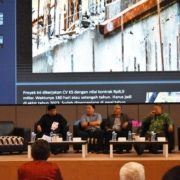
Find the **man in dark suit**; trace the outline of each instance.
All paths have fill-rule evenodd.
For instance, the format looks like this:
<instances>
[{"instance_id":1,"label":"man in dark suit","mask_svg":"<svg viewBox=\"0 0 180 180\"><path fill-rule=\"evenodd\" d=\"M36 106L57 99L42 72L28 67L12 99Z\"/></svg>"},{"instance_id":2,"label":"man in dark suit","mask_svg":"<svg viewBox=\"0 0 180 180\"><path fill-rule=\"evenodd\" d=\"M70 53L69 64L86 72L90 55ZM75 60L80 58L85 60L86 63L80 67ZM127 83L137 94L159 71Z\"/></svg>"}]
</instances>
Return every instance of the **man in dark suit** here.
<instances>
[{"instance_id":1,"label":"man in dark suit","mask_svg":"<svg viewBox=\"0 0 180 180\"><path fill-rule=\"evenodd\" d=\"M130 125L130 120L127 114L123 113L122 112L122 106L118 104L114 106L113 114L110 115L107 119L105 123L105 151L108 151L109 147L109 140L113 139L112 138L112 133L114 130L117 134L117 137L128 137L128 131L131 130ZM117 151L122 152L125 147L119 146L118 145ZM128 151L130 150L130 147L129 147L125 149Z\"/></svg>"}]
</instances>

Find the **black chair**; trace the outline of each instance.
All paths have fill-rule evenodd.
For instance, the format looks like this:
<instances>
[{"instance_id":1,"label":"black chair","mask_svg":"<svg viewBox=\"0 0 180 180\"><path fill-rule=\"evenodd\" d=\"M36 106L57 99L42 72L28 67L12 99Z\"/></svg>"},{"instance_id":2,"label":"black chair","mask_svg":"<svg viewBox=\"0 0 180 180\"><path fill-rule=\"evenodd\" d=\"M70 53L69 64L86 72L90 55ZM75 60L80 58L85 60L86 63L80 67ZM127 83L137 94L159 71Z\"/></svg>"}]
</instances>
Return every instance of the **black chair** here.
<instances>
[{"instance_id":1,"label":"black chair","mask_svg":"<svg viewBox=\"0 0 180 180\"><path fill-rule=\"evenodd\" d=\"M128 152L132 150L132 145L130 144L123 144L119 145L114 145L114 150L119 153L123 153L125 149L126 152ZM132 133L132 124L131 119L128 124L128 127L126 129L122 129L121 132L123 137L127 137L125 138L128 139L128 132L131 131ZM101 127L105 132L106 120L106 119L104 119L102 124Z\"/></svg>"},{"instance_id":2,"label":"black chair","mask_svg":"<svg viewBox=\"0 0 180 180\"><path fill-rule=\"evenodd\" d=\"M27 145L30 140L31 136L31 130L30 128L26 128L16 127L15 126L13 121L0 121L0 153L10 153L17 152L22 153L23 151L27 151Z\"/></svg>"},{"instance_id":3,"label":"black chair","mask_svg":"<svg viewBox=\"0 0 180 180\"><path fill-rule=\"evenodd\" d=\"M165 136L168 142L168 149L169 153L171 153L175 146L175 133L174 131L172 132L168 132L168 127L169 126L165 125ZM148 122L143 122L142 125L141 132L141 136L145 136L145 135L148 130L150 125L150 121L146 121ZM162 150L162 147L160 147L159 150ZM174 125L173 128L174 129Z\"/></svg>"},{"instance_id":4,"label":"black chair","mask_svg":"<svg viewBox=\"0 0 180 180\"><path fill-rule=\"evenodd\" d=\"M69 149L69 145L60 145L62 146L57 145L53 144L55 145L51 145L51 151L53 154L57 154L63 152L67 152ZM44 135L43 133L39 133L37 130L37 121L34 125L34 131L36 135L36 139L41 138L42 138L43 134ZM66 135L69 130L69 125L68 123L64 129L64 133L63 135L61 134L58 135L64 139L62 140L66 140Z\"/></svg>"},{"instance_id":5,"label":"black chair","mask_svg":"<svg viewBox=\"0 0 180 180\"><path fill-rule=\"evenodd\" d=\"M80 121L81 120L76 120L73 125L73 137L81 137L84 131L81 126ZM89 138L87 139L88 143L88 149L89 151L93 151L95 150L94 147L96 146L93 146L97 143L97 139L95 138ZM73 145L73 149L76 151L80 151L81 149L81 145ZM101 127L102 131L103 129L102 127L104 123L104 120L102 120ZM104 147L101 147L102 150Z\"/></svg>"}]
</instances>

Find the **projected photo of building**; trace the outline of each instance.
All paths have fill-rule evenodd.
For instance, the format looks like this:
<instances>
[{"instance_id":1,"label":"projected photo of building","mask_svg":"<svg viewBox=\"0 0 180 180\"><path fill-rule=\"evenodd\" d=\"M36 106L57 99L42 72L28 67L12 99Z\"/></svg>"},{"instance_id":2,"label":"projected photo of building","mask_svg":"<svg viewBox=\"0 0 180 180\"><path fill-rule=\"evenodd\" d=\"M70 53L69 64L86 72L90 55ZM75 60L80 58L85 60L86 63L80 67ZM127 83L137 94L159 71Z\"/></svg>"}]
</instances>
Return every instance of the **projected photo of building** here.
<instances>
[{"instance_id":1,"label":"projected photo of building","mask_svg":"<svg viewBox=\"0 0 180 180\"><path fill-rule=\"evenodd\" d=\"M76 72L125 72L174 71L180 71L180 6L178 0L91 0L32 0L32 46L33 50L32 59L32 69L33 73L65 73Z\"/></svg>"},{"instance_id":2,"label":"projected photo of building","mask_svg":"<svg viewBox=\"0 0 180 180\"><path fill-rule=\"evenodd\" d=\"M171 102L176 103L180 102L180 92L178 91L174 92L147 92L146 95L146 103L166 103Z\"/></svg>"}]
</instances>

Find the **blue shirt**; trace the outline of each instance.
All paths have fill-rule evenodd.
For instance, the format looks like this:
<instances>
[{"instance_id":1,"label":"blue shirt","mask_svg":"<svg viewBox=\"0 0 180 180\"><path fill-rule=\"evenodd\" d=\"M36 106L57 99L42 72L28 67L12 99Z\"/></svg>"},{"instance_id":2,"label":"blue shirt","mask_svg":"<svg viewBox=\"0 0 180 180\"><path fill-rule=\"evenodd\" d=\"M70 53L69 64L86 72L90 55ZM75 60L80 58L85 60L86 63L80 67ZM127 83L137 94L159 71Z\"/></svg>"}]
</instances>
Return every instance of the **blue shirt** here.
<instances>
[{"instance_id":1,"label":"blue shirt","mask_svg":"<svg viewBox=\"0 0 180 180\"><path fill-rule=\"evenodd\" d=\"M85 114L83 114L80 120L82 122L89 122L98 121L96 120L100 121L100 124L102 122L102 118L101 114L97 113L92 114L94 115L89 116ZM86 130L100 128L100 127L101 126L97 127L88 126L86 129Z\"/></svg>"}]
</instances>

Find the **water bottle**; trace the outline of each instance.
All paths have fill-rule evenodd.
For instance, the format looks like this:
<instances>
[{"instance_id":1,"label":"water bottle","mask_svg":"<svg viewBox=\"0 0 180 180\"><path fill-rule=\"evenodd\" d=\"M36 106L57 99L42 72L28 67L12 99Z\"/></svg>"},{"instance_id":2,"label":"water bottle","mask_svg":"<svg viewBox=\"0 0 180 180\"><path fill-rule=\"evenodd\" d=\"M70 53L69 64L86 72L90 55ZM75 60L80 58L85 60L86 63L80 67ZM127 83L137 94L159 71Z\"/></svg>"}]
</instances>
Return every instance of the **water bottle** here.
<instances>
[{"instance_id":1,"label":"water bottle","mask_svg":"<svg viewBox=\"0 0 180 180\"><path fill-rule=\"evenodd\" d=\"M67 133L66 140L68 141L72 141L72 133L68 131Z\"/></svg>"},{"instance_id":2,"label":"water bottle","mask_svg":"<svg viewBox=\"0 0 180 180\"><path fill-rule=\"evenodd\" d=\"M50 140L52 143L53 139L53 132L51 130L50 135Z\"/></svg>"},{"instance_id":3,"label":"water bottle","mask_svg":"<svg viewBox=\"0 0 180 180\"><path fill-rule=\"evenodd\" d=\"M130 130L128 132L128 140L131 141L132 139L132 134Z\"/></svg>"},{"instance_id":4,"label":"water bottle","mask_svg":"<svg viewBox=\"0 0 180 180\"><path fill-rule=\"evenodd\" d=\"M112 133L112 141L116 141L117 135L117 134L114 130Z\"/></svg>"},{"instance_id":5,"label":"water bottle","mask_svg":"<svg viewBox=\"0 0 180 180\"><path fill-rule=\"evenodd\" d=\"M36 136L35 132L31 132L31 142L34 142L36 138Z\"/></svg>"},{"instance_id":6,"label":"water bottle","mask_svg":"<svg viewBox=\"0 0 180 180\"><path fill-rule=\"evenodd\" d=\"M155 141L156 136L156 132L155 134L153 130L151 133L151 141Z\"/></svg>"}]
</instances>

